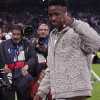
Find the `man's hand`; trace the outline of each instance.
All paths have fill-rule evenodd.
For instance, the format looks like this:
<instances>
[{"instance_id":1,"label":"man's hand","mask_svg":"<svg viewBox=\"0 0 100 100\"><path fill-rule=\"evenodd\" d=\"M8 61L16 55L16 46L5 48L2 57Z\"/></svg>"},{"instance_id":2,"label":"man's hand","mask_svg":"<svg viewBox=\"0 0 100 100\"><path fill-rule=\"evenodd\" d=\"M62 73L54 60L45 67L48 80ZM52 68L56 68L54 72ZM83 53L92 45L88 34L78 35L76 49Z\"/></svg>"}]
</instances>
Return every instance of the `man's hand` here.
<instances>
[{"instance_id":1,"label":"man's hand","mask_svg":"<svg viewBox=\"0 0 100 100\"><path fill-rule=\"evenodd\" d=\"M70 15L66 15L65 17L66 21L66 26L71 26L74 20L75 19L70 16Z\"/></svg>"},{"instance_id":2,"label":"man's hand","mask_svg":"<svg viewBox=\"0 0 100 100\"><path fill-rule=\"evenodd\" d=\"M9 66L5 64L4 69L5 73L10 73L11 72L10 68L7 67Z\"/></svg>"},{"instance_id":3,"label":"man's hand","mask_svg":"<svg viewBox=\"0 0 100 100\"><path fill-rule=\"evenodd\" d=\"M40 81L44 78L45 74L44 70L43 69L40 73L38 81L39 80Z\"/></svg>"},{"instance_id":4,"label":"man's hand","mask_svg":"<svg viewBox=\"0 0 100 100\"><path fill-rule=\"evenodd\" d=\"M42 99L39 95L35 95L37 96L34 96L33 100L42 100Z\"/></svg>"},{"instance_id":5,"label":"man's hand","mask_svg":"<svg viewBox=\"0 0 100 100\"><path fill-rule=\"evenodd\" d=\"M24 76L28 74L28 67L30 66L26 65L21 69L22 73L23 77Z\"/></svg>"}]
</instances>

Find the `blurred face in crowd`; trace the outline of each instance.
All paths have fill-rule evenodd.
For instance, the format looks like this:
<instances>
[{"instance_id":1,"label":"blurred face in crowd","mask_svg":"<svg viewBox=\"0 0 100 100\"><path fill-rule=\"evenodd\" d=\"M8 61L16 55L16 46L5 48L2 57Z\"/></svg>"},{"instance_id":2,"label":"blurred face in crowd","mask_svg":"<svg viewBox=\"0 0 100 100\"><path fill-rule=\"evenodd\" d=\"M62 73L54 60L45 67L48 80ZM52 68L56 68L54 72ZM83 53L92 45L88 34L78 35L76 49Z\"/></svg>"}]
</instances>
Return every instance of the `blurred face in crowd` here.
<instances>
[{"instance_id":1,"label":"blurred face in crowd","mask_svg":"<svg viewBox=\"0 0 100 100\"><path fill-rule=\"evenodd\" d=\"M66 9L68 8L58 5L52 5L48 7L48 14L50 23L54 26L59 28L63 28L63 26L65 23L65 19L67 11Z\"/></svg>"},{"instance_id":2,"label":"blurred face in crowd","mask_svg":"<svg viewBox=\"0 0 100 100\"><path fill-rule=\"evenodd\" d=\"M0 39L1 41L3 37L3 33L1 27L0 29Z\"/></svg>"},{"instance_id":3,"label":"blurred face in crowd","mask_svg":"<svg viewBox=\"0 0 100 100\"><path fill-rule=\"evenodd\" d=\"M43 38L47 37L49 33L49 29L48 25L43 23L44 24L40 24L37 31L37 35L41 38Z\"/></svg>"},{"instance_id":4,"label":"blurred face in crowd","mask_svg":"<svg viewBox=\"0 0 100 100\"><path fill-rule=\"evenodd\" d=\"M22 37L22 35L21 30L15 29L13 29L12 32L12 38L14 42L19 43L21 41Z\"/></svg>"}]
</instances>

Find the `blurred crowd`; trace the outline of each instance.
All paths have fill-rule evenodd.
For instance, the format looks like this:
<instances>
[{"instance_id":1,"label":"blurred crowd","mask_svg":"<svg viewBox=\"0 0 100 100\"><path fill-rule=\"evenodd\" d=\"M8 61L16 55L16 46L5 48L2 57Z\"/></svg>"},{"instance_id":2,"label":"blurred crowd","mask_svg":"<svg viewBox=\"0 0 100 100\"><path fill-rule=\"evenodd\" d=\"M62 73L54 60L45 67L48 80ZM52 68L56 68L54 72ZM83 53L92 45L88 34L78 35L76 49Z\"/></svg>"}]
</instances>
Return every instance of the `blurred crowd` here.
<instances>
[{"instance_id":1,"label":"blurred crowd","mask_svg":"<svg viewBox=\"0 0 100 100\"><path fill-rule=\"evenodd\" d=\"M6 31L4 30L8 31L10 29L11 25L15 24L19 24L18 23L26 27L29 26L33 26L31 27L35 30L38 24L38 23L41 19L47 21L48 21L48 16L44 14L40 14L27 11L23 12L22 14L22 12L17 14L17 13L0 12L0 26L4 27L4 29L2 30ZM94 28L99 32L100 32L100 17L99 13L84 12L80 12L73 14L73 15L77 18L87 22Z\"/></svg>"}]
</instances>

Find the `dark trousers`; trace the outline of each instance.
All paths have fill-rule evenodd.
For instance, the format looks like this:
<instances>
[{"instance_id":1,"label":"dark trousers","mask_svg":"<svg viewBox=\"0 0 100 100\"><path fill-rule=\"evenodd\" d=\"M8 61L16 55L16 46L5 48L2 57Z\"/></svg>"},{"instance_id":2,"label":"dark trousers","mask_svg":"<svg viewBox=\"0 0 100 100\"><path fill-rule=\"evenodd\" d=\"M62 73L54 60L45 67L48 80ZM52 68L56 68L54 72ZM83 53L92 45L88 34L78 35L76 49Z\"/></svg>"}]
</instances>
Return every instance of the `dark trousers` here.
<instances>
[{"instance_id":1,"label":"dark trousers","mask_svg":"<svg viewBox=\"0 0 100 100\"><path fill-rule=\"evenodd\" d=\"M18 100L32 100L30 95L29 94L29 87L30 83L33 79L31 75L30 74L26 76L24 76L22 75L20 70L15 70L14 72L13 70L12 76L13 74L13 78L12 82L13 82L12 86L14 90L17 94L17 96Z\"/></svg>"}]
</instances>

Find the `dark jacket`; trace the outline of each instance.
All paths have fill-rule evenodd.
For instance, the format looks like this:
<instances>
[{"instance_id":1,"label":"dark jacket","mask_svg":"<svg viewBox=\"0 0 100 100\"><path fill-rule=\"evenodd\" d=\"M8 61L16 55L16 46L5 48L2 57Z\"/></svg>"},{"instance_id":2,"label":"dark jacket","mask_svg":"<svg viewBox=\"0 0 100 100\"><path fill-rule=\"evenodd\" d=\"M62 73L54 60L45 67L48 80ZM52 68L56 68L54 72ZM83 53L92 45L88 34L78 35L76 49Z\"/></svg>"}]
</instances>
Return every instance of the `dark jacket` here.
<instances>
[{"instance_id":1,"label":"dark jacket","mask_svg":"<svg viewBox=\"0 0 100 100\"><path fill-rule=\"evenodd\" d=\"M38 61L37 58L34 48L31 44L30 42L25 39L23 39L19 42L21 43L15 44L17 43L14 43L12 39L8 39L10 40L7 40L1 43L0 46L0 63L3 64L11 64L15 62L12 60L13 56L12 52L10 55L9 51L10 52L9 50L13 48L16 48L17 44L18 46L22 45L24 49L25 57L25 63L29 65L29 72L33 75L31 76L36 76L37 72Z\"/></svg>"}]
</instances>

